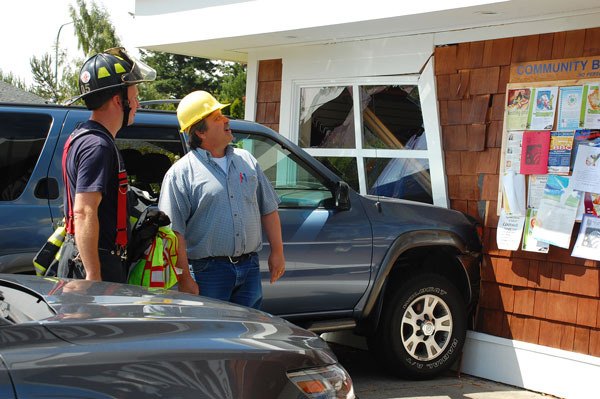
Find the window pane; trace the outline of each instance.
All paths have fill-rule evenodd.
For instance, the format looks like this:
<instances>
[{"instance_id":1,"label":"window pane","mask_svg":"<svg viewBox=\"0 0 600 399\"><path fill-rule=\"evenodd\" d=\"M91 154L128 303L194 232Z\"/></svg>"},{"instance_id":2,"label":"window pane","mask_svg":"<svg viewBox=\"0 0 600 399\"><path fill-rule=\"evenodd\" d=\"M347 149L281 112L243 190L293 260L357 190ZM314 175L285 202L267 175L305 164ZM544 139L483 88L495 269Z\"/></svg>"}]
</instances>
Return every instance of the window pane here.
<instances>
[{"instance_id":1,"label":"window pane","mask_svg":"<svg viewBox=\"0 0 600 399\"><path fill-rule=\"evenodd\" d=\"M366 171L369 194L391 197L432 204L431 183L428 160L424 159L411 159L397 158L393 159L379 158L366 158Z\"/></svg>"},{"instance_id":2,"label":"window pane","mask_svg":"<svg viewBox=\"0 0 600 399\"><path fill-rule=\"evenodd\" d=\"M341 178L352 187L355 191L360 192L358 176L357 159L350 157L314 157L318 160L325 166Z\"/></svg>"},{"instance_id":3,"label":"window pane","mask_svg":"<svg viewBox=\"0 0 600 399\"><path fill-rule=\"evenodd\" d=\"M183 150L179 133L176 128L153 126L139 126L133 125L120 131L116 142L121 152L131 185L148 192L152 196L158 198L164 175L174 162L183 156Z\"/></svg>"},{"instance_id":4,"label":"window pane","mask_svg":"<svg viewBox=\"0 0 600 399\"><path fill-rule=\"evenodd\" d=\"M235 131L235 146L249 151L256 158L265 174L270 181L281 200L279 208L303 208L334 207L334 202L332 193L325 185L322 177L303 164L301 160L272 140L265 137Z\"/></svg>"},{"instance_id":5,"label":"window pane","mask_svg":"<svg viewBox=\"0 0 600 399\"><path fill-rule=\"evenodd\" d=\"M31 176L40 154L51 126L52 120L49 115L35 114L0 113L0 201L11 201L16 199L21 195Z\"/></svg>"},{"instance_id":6,"label":"window pane","mask_svg":"<svg viewBox=\"0 0 600 399\"><path fill-rule=\"evenodd\" d=\"M393 85L391 86L360 86L363 127L363 136L364 148L401 149L413 149L410 145L414 140L410 140L423 132L423 122L417 85ZM423 136L422 149L428 149Z\"/></svg>"},{"instance_id":7,"label":"window pane","mask_svg":"<svg viewBox=\"0 0 600 399\"><path fill-rule=\"evenodd\" d=\"M320 88L301 88L300 111L300 123L299 146L304 147L335 148L355 148L355 140L352 89L351 87L324 87Z\"/></svg>"}]
</instances>

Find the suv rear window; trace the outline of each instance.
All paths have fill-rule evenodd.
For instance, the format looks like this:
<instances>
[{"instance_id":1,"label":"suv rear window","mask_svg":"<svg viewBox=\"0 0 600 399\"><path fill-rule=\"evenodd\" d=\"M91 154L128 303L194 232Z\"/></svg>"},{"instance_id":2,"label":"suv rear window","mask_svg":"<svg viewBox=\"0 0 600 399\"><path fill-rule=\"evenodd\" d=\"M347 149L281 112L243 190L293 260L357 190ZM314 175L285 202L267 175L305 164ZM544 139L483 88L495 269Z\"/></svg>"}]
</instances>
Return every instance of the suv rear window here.
<instances>
[{"instance_id":1,"label":"suv rear window","mask_svg":"<svg viewBox=\"0 0 600 399\"><path fill-rule=\"evenodd\" d=\"M11 201L17 199L23 192L32 174L52 124L52 119L50 115L42 114L34 114L0 113L0 201Z\"/></svg>"}]
</instances>

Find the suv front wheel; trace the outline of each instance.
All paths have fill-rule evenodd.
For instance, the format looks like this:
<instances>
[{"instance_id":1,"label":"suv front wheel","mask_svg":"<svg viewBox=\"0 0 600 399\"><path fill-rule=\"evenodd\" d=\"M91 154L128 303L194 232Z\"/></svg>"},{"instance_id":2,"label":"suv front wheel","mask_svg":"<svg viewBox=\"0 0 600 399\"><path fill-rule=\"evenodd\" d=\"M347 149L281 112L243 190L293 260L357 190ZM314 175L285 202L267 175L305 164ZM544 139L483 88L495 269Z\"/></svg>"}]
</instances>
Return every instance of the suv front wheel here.
<instances>
[{"instance_id":1,"label":"suv front wheel","mask_svg":"<svg viewBox=\"0 0 600 399\"><path fill-rule=\"evenodd\" d=\"M467 320L464 301L456 288L447 279L431 274L425 274L413 277L396 289L386 302L376 334L369 339L369 344L379 359L383 361L388 370L397 375L419 379L430 378L446 370L453 364L460 354L465 341Z\"/></svg>"}]
</instances>

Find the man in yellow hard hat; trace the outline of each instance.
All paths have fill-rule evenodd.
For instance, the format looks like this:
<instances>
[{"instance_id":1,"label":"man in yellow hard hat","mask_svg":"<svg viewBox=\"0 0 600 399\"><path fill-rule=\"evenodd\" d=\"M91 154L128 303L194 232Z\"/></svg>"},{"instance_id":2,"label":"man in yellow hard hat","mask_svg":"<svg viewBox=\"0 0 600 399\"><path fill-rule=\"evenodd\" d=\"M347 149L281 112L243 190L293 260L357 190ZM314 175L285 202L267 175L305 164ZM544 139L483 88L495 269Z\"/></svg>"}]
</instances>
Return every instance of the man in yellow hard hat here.
<instances>
[{"instance_id":1,"label":"man in yellow hard hat","mask_svg":"<svg viewBox=\"0 0 600 399\"><path fill-rule=\"evenodd\" d=\"M271 250L268 262L271 275L271 283L277 281L285 272L285 263L278 207L280 200L254 157L248 151L230 146L233 137L228 118L220 111L228 105L219 103L212 95L204 91L195 91L183 98L178 107L177 114L181 130L188 134L191 151L174 164L164 177L158 207L171 218L172 228L179 238L178 261L179 268L188 265L202 295L232 302L249 307L260 308L262 301L262 291L258 255L262 245L261 231L264 227Z\"/></svg>"}]
</instances>

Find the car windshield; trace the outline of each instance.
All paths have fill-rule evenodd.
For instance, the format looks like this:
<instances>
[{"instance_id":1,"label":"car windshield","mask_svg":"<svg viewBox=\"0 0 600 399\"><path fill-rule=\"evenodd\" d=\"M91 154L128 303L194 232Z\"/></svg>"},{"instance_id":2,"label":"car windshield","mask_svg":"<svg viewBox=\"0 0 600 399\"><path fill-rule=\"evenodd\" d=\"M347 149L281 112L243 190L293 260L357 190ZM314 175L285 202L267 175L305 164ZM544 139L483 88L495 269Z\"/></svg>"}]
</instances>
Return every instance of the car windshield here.
<instances>
[{"instance_id":1,"label":"car windshield","mask_svg":"<svg viewBox=\"0 0 600 399\"><path fill-rule=\"evenodd\" d=\"M52 309L45 301L43 297L37 293L25 287L6 281L0 280L0 325L25 323L31 321L44 319L56 315Z\"/></svg>"}]
</instances>

